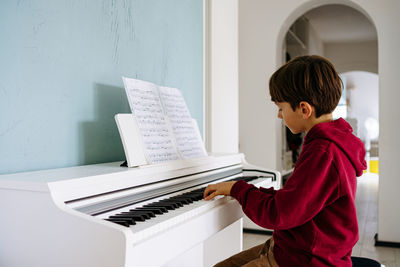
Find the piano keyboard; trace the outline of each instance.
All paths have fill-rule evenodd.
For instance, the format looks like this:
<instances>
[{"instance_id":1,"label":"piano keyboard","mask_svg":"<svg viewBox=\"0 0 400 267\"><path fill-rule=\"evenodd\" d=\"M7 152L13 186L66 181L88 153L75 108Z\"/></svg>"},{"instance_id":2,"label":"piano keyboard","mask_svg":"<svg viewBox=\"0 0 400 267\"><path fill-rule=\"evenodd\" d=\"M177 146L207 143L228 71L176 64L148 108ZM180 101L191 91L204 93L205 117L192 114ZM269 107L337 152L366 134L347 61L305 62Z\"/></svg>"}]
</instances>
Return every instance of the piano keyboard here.
<instances>
[{"instance_id":1,"label":"piano keyboard","mask_svg":"<svg viewBox=\"0 0 400 267\"><path fill-rule=\"evenodd\" d=\"M214 207L222 204L231 197L225 198L222 196L217 196L214 200L208 201L203 200L203 193L207 184L199 187L192 188L168 195L149 200L145 202L100 214L96 216L110 222L118 224L129 228L134 234L134 243L138 242L149 237L181 223L207 211ZM272 177L258 176L250 176L224 179L219 182L228 181L241 179L258 186Z\"/></svg>"}]
</instances>

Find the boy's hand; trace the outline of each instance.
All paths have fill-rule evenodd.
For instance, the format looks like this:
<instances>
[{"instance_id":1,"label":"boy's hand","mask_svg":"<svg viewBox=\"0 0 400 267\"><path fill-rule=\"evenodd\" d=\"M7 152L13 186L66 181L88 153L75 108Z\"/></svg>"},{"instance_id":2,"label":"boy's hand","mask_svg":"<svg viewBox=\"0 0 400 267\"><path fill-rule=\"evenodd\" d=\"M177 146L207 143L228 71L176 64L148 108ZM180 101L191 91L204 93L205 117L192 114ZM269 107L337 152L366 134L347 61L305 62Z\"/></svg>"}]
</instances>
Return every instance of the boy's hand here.
<instances>
[{"instance_id":1,"label":"boy's hand","mask_svg":"<svg viewBox=\"0 0 400 267\"><path fill-rule=\"evenodd\" d=\"M218 195L222 195L229 196L231 191L232 186L236 183L235 181L232 181L228 182L224 182L216 184L212 184L208 185L204 191L204 199L206 200L210 200L214 198L214 197Z\"/></svg>"}]
</instances>

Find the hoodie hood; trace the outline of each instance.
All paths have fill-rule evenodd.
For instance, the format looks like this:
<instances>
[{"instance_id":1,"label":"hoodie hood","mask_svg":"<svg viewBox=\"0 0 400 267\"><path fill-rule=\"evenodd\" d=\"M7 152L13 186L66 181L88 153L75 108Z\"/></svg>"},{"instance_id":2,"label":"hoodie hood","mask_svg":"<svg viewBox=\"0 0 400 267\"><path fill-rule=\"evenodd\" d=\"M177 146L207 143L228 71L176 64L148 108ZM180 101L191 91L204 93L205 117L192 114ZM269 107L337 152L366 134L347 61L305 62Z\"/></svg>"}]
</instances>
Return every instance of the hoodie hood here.
<instances>
[{"instance_id":1,"label":"hoodie hood","mask_svg":"<svg viewBox=\"0 0 400 267\"><path fill-rule=\"evenodd\" d=\"M363 142L352 133L353 132L352 128L344 119L340 118L333 121L322 123L317 124L309 131L305 137L304 141L304 145L305 145L315 139L325 139L333 142L343 151L350 161L356 171L356 176L361 176L363 172L367 167L365 159L365 151Z\"/></svg>"}]
</instances>

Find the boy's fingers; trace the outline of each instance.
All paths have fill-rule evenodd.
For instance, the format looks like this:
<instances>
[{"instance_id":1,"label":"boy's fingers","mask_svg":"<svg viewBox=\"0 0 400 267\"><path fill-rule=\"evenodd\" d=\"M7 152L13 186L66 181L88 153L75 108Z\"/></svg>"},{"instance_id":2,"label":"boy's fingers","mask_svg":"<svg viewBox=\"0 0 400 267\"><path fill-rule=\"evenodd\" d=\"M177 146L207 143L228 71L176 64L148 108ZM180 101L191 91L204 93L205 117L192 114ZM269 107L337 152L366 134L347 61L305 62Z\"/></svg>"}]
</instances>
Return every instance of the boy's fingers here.
<instances>
[{"instance_id":1,"label":"boy's fingers","mask_svg":"<svg viewBox=\"0 0 400 267\"><path fill-rule=\"evenodd\" d=\"M208 194L209 190L209 186L207 186L204 191L203 194L203 198L205 198Z\"/></svg>"},{"instance_id":2,"label":"boy's fingers","mask_svg":"<svg viewBox=\"0 0 400 267\"><path fill-rule=\"evenodd\" d=\"M218 196L217 191L215 191L203 199L208 200L209 200L213 199L217 194Z\"/></svg>"},{"instance_id":3,"label":"boy's fingers","mask_svg":"<svg viewBox=\"0 0 400 267\"><path fill-rule=\"evenodd\" d=\"M214 190L213 187L213 185L208 185L204 191L203 196L205 198L209 195L207 194L211 194L209 193Z\"/></svg>"}]
</instances>

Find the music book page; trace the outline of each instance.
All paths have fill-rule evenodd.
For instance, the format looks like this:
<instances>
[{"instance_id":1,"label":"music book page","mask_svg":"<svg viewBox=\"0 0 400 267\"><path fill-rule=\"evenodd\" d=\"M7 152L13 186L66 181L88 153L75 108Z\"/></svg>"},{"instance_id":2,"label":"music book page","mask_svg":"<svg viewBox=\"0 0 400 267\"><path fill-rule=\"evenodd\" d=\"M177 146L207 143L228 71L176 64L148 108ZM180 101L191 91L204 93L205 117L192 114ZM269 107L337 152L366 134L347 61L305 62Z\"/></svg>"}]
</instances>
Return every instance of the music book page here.
<instances>
[{"instance_id":1,"label":"music book page","mask_svg":"<svg viewBox=\"0 0 400 267\"><path fill-rule=\"evenodd\" d=\"M180 158L177 152L170 128L161 104L157 86L154 84L147 82L123 77L124 84L130 106L133 115L136 119L142 138L147 159L150 164L172 160L176 160Z\"/></svg>"},{"instance_id":2,"label":"music book page","mask_svg":"<svg viewBox=\"0 0 400 267\"><path fill-rule=\"evenodd\" d=\"M198 132L197 127L194 123L182 94L179 89L159 86L161 100L172 127L178 150L181 154L183 158L190 158L203 157L207 155L199 133Z\"/></svg>"},{"instance_id":3,"label":"music book page","mask_svg":"<svg viewBox=\"0 0 400 267\"><path fill-rule=\"evenodd\" d=\"M172 160L194 158L207 156L200 134L196 125L191 116L182 94L179 90L175 88L163 87L149 82L123 77L124 84L130 106L132 113L135 118L140 131L147 159L150 164L160 162Z\"/></svg>"}]
</instances>

